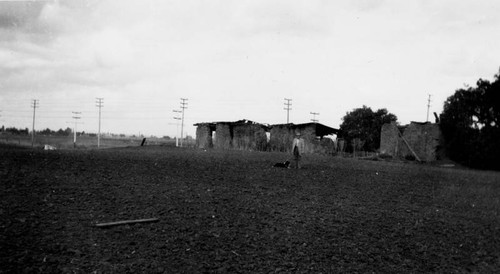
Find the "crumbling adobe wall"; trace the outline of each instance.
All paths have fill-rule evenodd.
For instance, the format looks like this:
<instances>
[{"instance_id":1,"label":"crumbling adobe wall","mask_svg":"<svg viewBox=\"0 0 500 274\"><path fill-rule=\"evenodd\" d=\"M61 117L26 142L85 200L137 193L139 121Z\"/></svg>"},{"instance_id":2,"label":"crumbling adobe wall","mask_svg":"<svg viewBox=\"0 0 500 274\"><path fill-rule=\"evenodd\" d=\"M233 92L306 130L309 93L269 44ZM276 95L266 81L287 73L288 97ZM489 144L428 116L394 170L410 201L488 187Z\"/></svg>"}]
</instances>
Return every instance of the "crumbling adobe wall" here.
<instances>
[{"instance_id":1,"label":"crumbling adobe wall","mask_svg":"<svg viewBox=\"0 0 500 274\"><path fill-rule=\"evenodd\" d=\"M394 157L398 156L398 148L400 141L399 133L399 129L397 127L396 123L392 122L393 123L387 123L383 125L382 126L381 130L380 153L383 154L390 155Z\"/></svg>"},{"instance_id":2,"label":"crumbling adobe wall","mask_svg":"<svg viewBox=\"0 0 500 274\"><path fill-rule=\"evenodd\" d=\"M253 124L243 124L241 125L233 125L233 140L232 144L233 148L243 150L267 150L267 139L266 132L261 126Z\"/></svg>"},{"instance_id":3,"label":"crumbling adobe wall","mask_svg":"<svg viewBox=\"0 0 500 274\"><path fill-rule=\"evenodd\" d=\"M317 139L315 126L301 127L301 128L290 125L276 125L271 128L270 133L270 138L269 145L271 150L274 151L288 152L291 153L293 141L296 135L296 132L300 132L301 137L304 141L305 147L305 153L310 153L321 152L325 150L319 139Z\"/></svg>"},{"instance_id":4,"label":"crumbling adobe wall","mask_svg":"<svg viewBox=\"0 0 500 274\"><path fill-rule=\"evenodd\" d=\"M317 139L312 142L314 148L313 152L317 154L327 154L329 155L335 153L336 148L334 140L327 138Z\"/></svg>"},{"instance_id":5,"label":"crumbling adobe wall","mask_svg":"<svg viewBox=\"0 0 500 274\"><path fill-rule=\"evenodd\" d=\"M276 125L271 128L270 133L270 139L269 144L270 150L275 151L286 152L290 152L293 141L294 135L294 130L290 126L282 125Z\"/></svg>"},{"instance_id":6,"label":"crumbling adobe wall","mask_svg":"<svg viewBox=\"0 0 500 274\"><path fill-rule=\"evenodd\" d=\"M253 133L252 128L250 125L236 125L234 126L233 127L233 143L232 141L233 148L243 150L248 150L251 146Z\"/></svg>"},{"instance_id":7,"label":"crumbling adobe wall","mask_svg":"<svg viewBox=\"0 0 500 274\"><path fill-rule=\"evenodd\" d=\"M218 123L216 126L214 148L221 149L231 149L232 145L232 133L231 128L229 124Z\"/></svg>"},{"instance_id":8,"label":"crumbling adobe wall","mask_svg":"<svg viewBox=\"0 0 500 274\"><path fill-rule=\"evenodd\" d=\"M404 130L403 136L413 150L419 157L423 161L433 161L437 160L438 156L437 151L439 148L441 140L441 132L438 124L433 124L429 123L423 124L415 123L411 123L405 131ZM402 155L412 155L408 148L403 144L405 146L401 148Z\"/></svg>"},{"instance_id":9,"label":"crumbling adobe wall","mask_svg":"<svg viewBox=\"0 0 500 274\"><path fill-rule=\"evenodd\" d=\"M420 159L420 160L428 162L438 160L438 151L440 148L442 140L441 132L438 124L426 123L417 123L411 122L404 131L402 135L404 139ZM381 139L380 152L386 154L401 158L410 157L414 157L414 155L400 136L399 134L399 130L395 123L383 124L381 131Z\"/></svg>"},{"instance_id":10,"label":"crumbling adobe wall","mask_svg":"<svg viewBox=\"0 0 500 274\"><path fill-rule=\"evenodd\" d=\"M196 129L196 147L201 148L210 148L213 146L212 133L212 132L209 125L207 124L205 125L198 125Z\"/></svg>"},{"instance_id":11,"label":"crumbling adobe wall","mask_svg":"<svg viewBox=\"0 0 500 274\"><path fill-rule=\"evenodd\" d=\"M321 151L321 147L319 139L317 139L316 131L315 127L311 126L308 126L308 127L297 129L300 133L305 145L305 153L313 153ZM292 142L294 137L295 136L292 136ZM290 150L292 149L290 146Z\"/></svg>"},{"instance_id":12,"label":"crumbling adobe wall","mask_svg":"<svg viewBox=\"0 0 500 274\"><path fill-rule=\"evenodd\" d=\"M264 128L260 128L254 132L255 148L256 150L263 151L267 151L268 149L268 143L266 131Z\"/></svg>"}]
</instances>

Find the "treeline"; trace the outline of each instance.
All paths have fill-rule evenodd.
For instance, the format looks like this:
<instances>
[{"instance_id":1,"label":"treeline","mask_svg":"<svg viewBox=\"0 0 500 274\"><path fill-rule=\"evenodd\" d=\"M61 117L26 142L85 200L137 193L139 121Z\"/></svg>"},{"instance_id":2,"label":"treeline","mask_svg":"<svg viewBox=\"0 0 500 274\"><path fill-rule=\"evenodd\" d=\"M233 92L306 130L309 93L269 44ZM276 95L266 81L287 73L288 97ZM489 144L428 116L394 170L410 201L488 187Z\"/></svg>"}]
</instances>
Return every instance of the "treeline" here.
<instances>
[{"instance_id":1,"label":"treeline","mask_svg":"<svg viewBox=\"0 0 500 274\"><path fill-rule=\"evenodd\" d=\"M72 129L68 127L65 130L61 129L54 131L48 128L38 131L36 131L37 136L38 135L53 136L68 136L72 134L73 133Z\"/></svg>"},{"instance_id":2,"label":"treeline","mask_svg":"<svg viewBox=\"0 0 500 274\"><path fill-rule=\"evenodd\" d=\"M3 133L8 133L14 135L29 135L29 131L30 132L28 128L23 129L21 128L10 127L6 128L3 125L0 129L0 132Z\"/></svg>"},{"instance_id":3,"label":"treeline","mask_svg":"<svg viewBox=\"0 0 500 274\"><path fill-rule=\"evenodd\" d=\"M72 134L74 134L73 133L72 129L68 127L68 128L64 129L60 129L56 131L48 128L41 130L37 130L35 131L36 135L51 136L68 136ZM30 130L27 128L22 129L22 128L9 127L5 128L3 125L0 129L0 132L9 134L14 135L30 135ZM96 136L98 135L92 133L88 134L84 132L77 132L78 137L79 136L84 135L92 136Z\"/></svg>"},{"instance_id":4,"label":"treeline","mask_svg":"<svg viewBox=\"0 0 500 274\"><path fill-rule=\"evenodd\" d=\"M441 121L441 127L446 143L446 148L448 156L452 159L467 166L475 168L500 170L500 72L494 76L493 82L487 80L479 79L475 87L468 87L457 90L454 95L450 96L444 104L443 112L440 117Z\"/></svg>"},{"instance_id":5,"label":"treeline","mask_svg":"<svg viewBox=\"0 0 500 274\"><path fill-rule=\"evenodd\" d=\"M49 128L44 129L35 131L36 135L45 136L69 136L73 134L73 130L69 127L65 129L60 129L56 131ZM21 129L23 128L8 127L2 126L0 129L0 133L12 135L20 135L18 136L26 135L30 135L31 131L27 128ZM121 134L107 133L100 136L106 136L114 138L143 138L147 136L141 135L131 135ZM82 136L97 137L97 133L87 133L84 131L80 132L76 132L77 136ZM160 138L168 140L174 139L169 136L164 136ZM184 137L188 140L193 140L192 136L188 136ZM155 137L154 135L149 137Z\"/></svg>"}]
</instances>

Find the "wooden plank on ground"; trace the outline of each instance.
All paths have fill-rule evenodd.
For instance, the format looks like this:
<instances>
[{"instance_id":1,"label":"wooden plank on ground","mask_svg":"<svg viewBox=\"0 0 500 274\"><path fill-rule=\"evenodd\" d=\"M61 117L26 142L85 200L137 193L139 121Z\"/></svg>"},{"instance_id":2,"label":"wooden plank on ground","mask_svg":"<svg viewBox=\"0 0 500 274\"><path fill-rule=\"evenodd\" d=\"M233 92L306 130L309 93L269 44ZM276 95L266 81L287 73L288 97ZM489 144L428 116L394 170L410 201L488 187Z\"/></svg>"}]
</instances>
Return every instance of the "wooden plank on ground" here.
<instances>
[{"instance_id":1,"label":"wooden plank on ground","mask_svg":"<svg viewBox=\"0 0 500 274\"><path fill-rule=\"evenodd\" d=\"M113 226L138 223L143 223L156 222L160 220L156 218L149 218L151 219L146 219L128 220L118 221L114 222L100 223L96 224L96 227L101 227L101 228Z\"/></svg>"}]
</instances>

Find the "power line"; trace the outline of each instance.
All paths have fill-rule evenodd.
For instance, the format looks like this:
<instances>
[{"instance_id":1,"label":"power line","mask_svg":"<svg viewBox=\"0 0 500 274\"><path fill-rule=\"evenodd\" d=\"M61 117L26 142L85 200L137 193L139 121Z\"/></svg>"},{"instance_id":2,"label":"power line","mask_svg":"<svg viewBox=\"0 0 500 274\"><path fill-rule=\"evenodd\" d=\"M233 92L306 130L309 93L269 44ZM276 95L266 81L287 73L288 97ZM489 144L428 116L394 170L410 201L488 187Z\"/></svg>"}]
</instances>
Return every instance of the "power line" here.
<instances>
[{"instance_id":1,"label":"power line","mask_svg":"<svg viewBox=\"0 0 500 274\"><path fill-rule=\"evenodd\" d=\"M35 131L35 115L36 111L35 111L39 106L39 100L35 99L32 99L32 103L31 106L33 109L33 115L32 132L32 149L34 145Z\"/></svg>"},{"instance_id":2,"label":"power line","mask_svg":"<svg viewBox=\"0 0 500 274\"><path fill-rule=\"evenodd\" d=\"M100 146L100 142L101 120L101 109L103 106L103 98L96 98L96 105L99 109L99 117L98 132L98 136L97 134L98 140L98 149Z\"/></svg>"},{"instance_id":3,"label":"power line","mask_svg":"<svg viewBox=\"0 0 500 274\"><path fill-rule=\"evenodd\" d=\"M288 101L283 104L287 107L284 108L284 110L287 110L287 125L289 122L289 112L291 109L291 103L292 99L290 99L284 98L285 101Z\"/></svg>"},{"instance_id":4,"label":"power line","mask_svg":"<svg viewBox=\"0 0 500 274\"><path fill-rule=\"evenodd\" d=\"M180 107L182 110L182 115L181 132L181 140L180 145L182 148L183 144L183 137L184 119L184 113L186 108L187 110L187 102L185 101L189 100L185 98L181 98L181 107Z\"/></svg>"},{"instance_id":5,"label":"power line","mask_svg":"<svg viewBox=\"0 0 500 274\"><path fill-rule=\"evenodd\" d=\"M320 114L315 112L311 112L309 113L313 115L313 119L311 119L312 122L316 123L320 122L318 121L320 120L316 119L316 115L318 115Z\"/></svg>"}]
</instances>

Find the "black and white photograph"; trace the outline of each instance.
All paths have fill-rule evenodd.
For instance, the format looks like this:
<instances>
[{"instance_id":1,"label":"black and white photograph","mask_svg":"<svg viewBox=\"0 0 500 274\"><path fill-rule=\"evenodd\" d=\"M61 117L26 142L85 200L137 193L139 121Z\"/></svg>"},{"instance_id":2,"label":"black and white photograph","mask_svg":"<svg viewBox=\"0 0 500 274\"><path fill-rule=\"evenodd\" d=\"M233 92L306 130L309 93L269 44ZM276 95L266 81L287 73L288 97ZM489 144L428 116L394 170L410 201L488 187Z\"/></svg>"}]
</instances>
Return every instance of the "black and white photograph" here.
<instances>
[{"instance_id":1,"label":"black and white photograph","mask_svg":"<svg viewBox=\"0 0 500 274\"><path fill-rule=\"evenodd\" d=\"M490 0L332 0L0 0L0 273L500 273L500 1Z\"/></svg>"}]
</instances>

